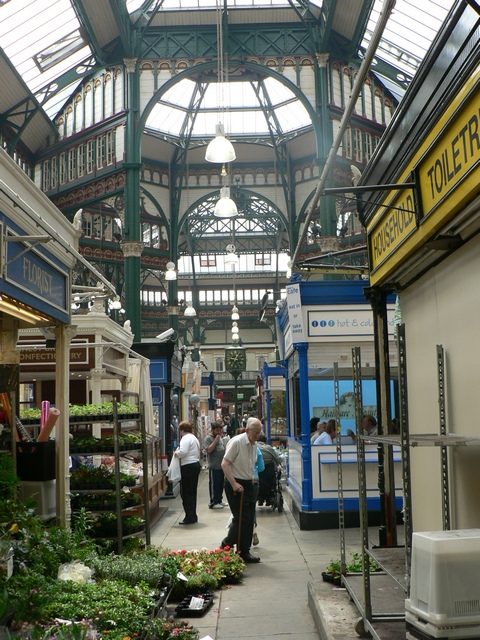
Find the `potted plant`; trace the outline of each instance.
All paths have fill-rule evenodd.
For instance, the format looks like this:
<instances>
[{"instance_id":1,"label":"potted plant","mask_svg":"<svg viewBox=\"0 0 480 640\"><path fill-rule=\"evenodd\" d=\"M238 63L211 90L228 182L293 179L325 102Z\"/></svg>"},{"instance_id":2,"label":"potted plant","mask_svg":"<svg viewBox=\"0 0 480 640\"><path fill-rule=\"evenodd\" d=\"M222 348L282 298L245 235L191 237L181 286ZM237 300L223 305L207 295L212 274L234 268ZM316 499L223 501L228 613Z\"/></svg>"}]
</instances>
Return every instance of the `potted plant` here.
<instances>
[{"instance_id":1,"label":"potted plant","mask_svg":"<svg viewBox=\"0 0 480 640\"><path fill-rule=\"evenodd\" d=\"M341 564L340 560L331 559L330 562L322 573L322 577L323 581L332 583L336 585L341 585Z\"/></svg>"}]
</instances>

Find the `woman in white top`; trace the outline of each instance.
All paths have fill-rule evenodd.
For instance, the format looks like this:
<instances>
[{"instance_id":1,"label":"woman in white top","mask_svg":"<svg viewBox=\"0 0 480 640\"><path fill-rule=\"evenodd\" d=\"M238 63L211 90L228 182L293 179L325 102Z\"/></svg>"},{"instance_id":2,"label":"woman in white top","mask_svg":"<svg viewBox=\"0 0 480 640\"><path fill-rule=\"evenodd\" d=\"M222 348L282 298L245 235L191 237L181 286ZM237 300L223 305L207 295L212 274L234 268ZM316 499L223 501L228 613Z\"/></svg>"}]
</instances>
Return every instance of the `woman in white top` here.
<instances>
[{"instance_id":1,"label":"woman in white top","mask_svg":"<svg viewBox=\"0 0 480 640\"><path fill-rule=\"evenodd\" d=\"M185 517L179 524L184 525L198 523L198 518L196 513L198 480L201 467L200 462L200 444L198 439L193 435L191 424L187 421L182 421L179 425L179 429L181 438L179 446L174 454L180 459L181 465L181 477L180 488L183 507L185 511Z\"/></svg>"}]
</instances>

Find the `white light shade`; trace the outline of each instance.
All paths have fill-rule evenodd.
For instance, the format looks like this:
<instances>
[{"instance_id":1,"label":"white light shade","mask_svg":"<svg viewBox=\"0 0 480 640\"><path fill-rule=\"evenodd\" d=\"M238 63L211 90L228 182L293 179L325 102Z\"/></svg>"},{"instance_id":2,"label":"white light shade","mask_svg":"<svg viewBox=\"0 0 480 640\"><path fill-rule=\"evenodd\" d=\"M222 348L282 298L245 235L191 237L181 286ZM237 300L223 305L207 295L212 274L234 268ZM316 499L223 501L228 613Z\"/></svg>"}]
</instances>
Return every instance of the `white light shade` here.
<instances>
[{"instance_id":1,"label":"white light shade","mask_svg":"<svg viewBox=\"0 0 480 640\"><path fill-rule=\"evenodd\" d=\"M222 124L216 124L215 138L208 144L206 151L205 159L209 162L223 164L235 160L236 156L233 146L229 140L225 138L224 129Z\"/></svg>"},{"instance_id":2,"label":"white light shade","mask_svg":"<svg viewBox=\"0 0 480 640\"><path fill-rule=\"evenodd\" d=\"M197 314L195 309L192 305L191 303L188 303L184 313L185 318L186 317L196 317Z\"/></svg>"},{"instance_id":3,"label":"white light shade","mask_svg":"<svg viewBox=\"0 0 480 640\"><path fill-rule=\"evenodd\" d=\"M165 274L165 280L169 281L173 281L177 279L177 274L175 270L175 265L173 262L169 262L165 265L167 270Z\"/></svg>"},{"instance_id":4,"label":"white light shade","mask_svg":"<svg viewBox=\"0 0 480 640\"><path fill-rule=\"evenodd\" d=\"M239 262L239 259L235 252L230 252L226 254L225 259L225 265L232 265L237 266Z\"/></svg>"},{"instance_id":5,"label":"white light shade","mask_svg":"<svg viewBox=\"0 0 480 640\"><path fill-rule=\"evenodd\" d=\"M221 218L230 218L234 217L238 215L238 211L236 206L234 202L230 197L230 188L227 186L223 186L220 192L220 197L216 204L214 211L214 216Z\"/></svg>"},{"instance_id":6,"label":"white light shade","mask_svg":"<svg viewBox=\"0 0 480 640\"><path fill-rule=\"evenodd\" d=\"M232 309L232 312L231 319L235 321L239 320L240 316L239 315L238 309L235 304Z\"/></svg>"},{"instance_id":7,"label":"white light shade","mask_svg":"<svg viewBox=\"0 0 480 640\"><path fill-rule=\"evenodd\" d=\"M120 310L122 307L122 305L119 297L117 295L110 304L112 310Z\"/></svg>"},{"instance_id":8,"label":"white light shade","mask_svg":"<svg viewBox=\"0 0 480 640\"><path fill-rule=\"evenodd\" d=\"M239 340L239 334L233 334L232 337L232 341L234 342L238 342Z\"/></svg>"},{"instance_id":9,"label":"white light shade","mask_svg":"<svg viewBox=\"0 0 480 640\"><path fill-rule=\"evenodd\" d=\"M231 331L233 335L234 334L239 334L239 328L237 327L232 327Z\"/></svg>"}]
</instances>

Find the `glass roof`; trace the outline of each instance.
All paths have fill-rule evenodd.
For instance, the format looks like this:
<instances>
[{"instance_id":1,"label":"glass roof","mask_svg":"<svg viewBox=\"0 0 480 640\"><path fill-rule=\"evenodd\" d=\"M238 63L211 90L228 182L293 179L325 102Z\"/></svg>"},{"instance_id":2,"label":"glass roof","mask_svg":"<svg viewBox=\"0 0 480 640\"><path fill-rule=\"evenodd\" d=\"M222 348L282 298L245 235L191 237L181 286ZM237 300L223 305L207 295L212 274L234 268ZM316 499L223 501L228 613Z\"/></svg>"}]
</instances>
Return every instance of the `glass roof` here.
<instances>
[{"instance_id":1,"label":"glass roof","mask_svg":"<svg viewBox=\"0 0 480 640\"><path fill-rule=\"evenodd\" d=\"M388 21L379 46L377 50L377 57L390 64L409 76L413 76L424 57L441 25L445 20L448 12L454 4L454 0L396 0L395 7ZM376 0L368 22L362 45L366 49L370 40L385 0Z\"/></svg>"},{"instance_id":2,"label":"glass roof","mask_svg":"<svg viewBox=\"0 0 480 640\"><path fill-rule=\"evenodd\" d=\"M71 4L70 0L32 0L20 2L9 2L0 8L0 45L31 91L35 92L53 80L65 71L71 69L92 54L91 50L81 37L79 29L80 25Z\"/></svg>"},{"instance_id":3,"label":"glass roof","mask_svg":"<svg viewBox=\"0 0 480 640\"><path fill-rule=\"evenodd\" d=\"M41 97L41 90L63 73L78 66L92 55L92 51L85 39L71 0L11 0L0 4L0 46L31 91ZM402 73L413 75L455 0L398 0L388 23L377 56L390 63ZM262 133L266 132L266 122L253 98L253 90L247 83L235 84L229 98L236 98L229 106L235 116L232 120L231 134L243 132ZM304 126L306 114L300 104L278 83L267 81L268 95L274 99L279 125L284 131ZM182 119L172 113L174 104L186 109L193 90L191 81L177 84L172 93L182 92L180 96L168 96L149 121L149 126L157 126L159 110L167 116L169 132L176 132ZM216 7L216 0L163 0L160 10L209 9ZM214 116L208 113L208 109L215 109L215 100L211 97L217 90L208 90L203 101L202 112L195 129L195 136L205 130L211 131L210 121ZM228 8L288 6L288 0L228 0ZM71 85L43 106L53 118L68 94L75 88ZM384 0L376 0L362 44L367 47ZM124 0L130 13L143 6L143 0ZM321 6L321 0L316 0L312 5ZM298 3L300 9L305 5L305 0ZM240 109L246 114L240 118Z\"/></svg>"},{"instance_id":4,"label":"glass roof","mask_svg":"<svg viewBox=\"0 0 480 640\"><path fill-rule=\"evenodd\" d=\"M228 135L238 136L244 134L269 135L269 128L265 112L261 107L254 86L259 90L265 103L265 91L268 96L268 115L276 134L295 131L311 125L311 119L306 109L288 88L274 78L268 78L261 83L240 82L218 83L209 83L205 89L205 93L194 122L192 135L202 137L206 135L210 136L219 121L223 124ZM198 90L197 83L186 78L170 89L152 111L147 121L147 128L178 136L181 130L194 94Z\"/></svg>"}]
</instances>

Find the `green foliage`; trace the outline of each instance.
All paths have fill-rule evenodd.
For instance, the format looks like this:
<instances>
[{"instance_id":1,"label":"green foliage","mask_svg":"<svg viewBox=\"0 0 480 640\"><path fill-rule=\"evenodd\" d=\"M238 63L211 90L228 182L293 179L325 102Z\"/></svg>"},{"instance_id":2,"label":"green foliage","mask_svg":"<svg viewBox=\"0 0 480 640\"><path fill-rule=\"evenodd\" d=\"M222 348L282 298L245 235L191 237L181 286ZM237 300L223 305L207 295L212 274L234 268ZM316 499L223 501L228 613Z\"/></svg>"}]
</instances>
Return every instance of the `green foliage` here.
<instances>
[{"instance_id":1,"label":"green foliage","mask_svg":"<svg viewBox=\"0 0 480 640\"><path fill-rule=\"evenodd\" d=\"M346 574L358 573L362 573L362 557L359 552L353 552L350 561L346 565ZM326 573L330 574L334 577L339 577L341 574L341 561L337 559L332 559L325 569ZM377 571L379 569L379 565L371 558L369 558L369 567L371 572Z\"/></svg>"},{"instance_id":2,"label":"green foliage","mask_svg":"<svg viewBox=\"0 0 480 640\"><path fill-rule=\"evenodd\" d=\"M85 510L81 510L76 522L76 526L72 529L60 527L51 522L44 522L37 517L33 501L27 501L25 504L17 500L5 500L0 502L0 518L4 541L12 547L14 552L14 569L28 570L52 577L56 577L59 567L62 563L78 559L82 560L96 550L94 542L86 538L86 532L89 527L89 517Z\"/></svg>"},{"instance_id":3,"label":"green foliage","mask_svg":"<svg viewBox=\"0 0 480 640\"><path fill-rule=\"evenodd\" d=\"M329 564L326 566L325 571L326 573L330 574L334 577L339 577L341 574L341 562L342 561L338 560L331 559Z\"/></svg>"},{"instance_id":4,"label":"green foliage","mask_svg":"<svg viewBox=\"0 0 480 640\"><path fill-rule=\"evenodd\" d=\"M5 584L7 593L6 612L6 617L11 619L11 627L15 629L21 624L25 622L30 623L35 622L41 618L41 612L50 600L52 589L52 580L37 570L23 566L17 571L12 576Z\"/></svg>"},{"instance_id":5,"label":"green foliage","mask_svg":"<svg viewBox=\"0 0 480 640\"><path fill-rule=\"evenodd\" d=\"M198 629L192 628L186 621L175 621L158 618L153 618L147 622L145 629L146 637L157 640L168 640L173 637L177 640L196 640L199 635Z\"/></svg>"},{"instance_id":6,"label":"green foliage","mask_svg":"<svg viewBox=\"0 0 480 640\"><path fill-rule=\"evenodd\" d=\"M352 553L352 557L346 568L348 573L362 573L362 557L360 553ZM369 556L369 568L370 572L374 572L379 570L379 565Z\"/></svg>"},{"instance_id":7,"label":"green foliage","mask_svg":"<svg viewBox=\"0 0 480 640\"><path fill-rule=\"evenodd\" d=\"M123 582L106 580L84 584L80 584L70 581L66 581L61 584L61 589L56 590L50 597L42 612L43 621L47 622L59 618L65 620L93 620L97 629L102 631L109 630L123 630L124 635L140 634L155 605L155 601L150 588L144 583L140 583L135 586L130 586Z\"/></svg>"},{"instance_id":8,"label":"green foliage","mask_svg":"<svg viewBox=\"0 0 480 640\"><path fill-rule=\"evenodd\" d=\"M104 402L104 403L77 405L69 405L69 415L72 416L83 417L88 416L113 415L113 402ZM117 413L120 415L138 413L138 405L125 401L117 404Z\"/></svg>"},{"instance_id":9,"label":"green foliage","mask_svg":"<svg viewBox=\"0 0 480 640\"><path fill-rule=\"evenodd\" d=\"M76 417L103 416L109 416L113 415L113 402L105 402L101 403L80 405L69 405L69 416ZM132 414L136 414L140 411L138 405L125 401L117 403L117 411L118 415ZM40 420L41 416L41 408L26 408L20 410L20 420Z\"/></svg>"},{"instance_id":10,"label":"green foliage","mask_svg":"<svg viewBox=\"0 0 480 640\"><path fill-rule=\"evenodd\" d=\"M131 584L141 581L146 583L155 589L165 573L171 576L172 582L172 598L178 599L196 590L209 590L217 588L225 582L240 578L245 568L245 564L239 555L232 550L226 550L218 549L209 551L205 549L198 551L170 551L157 546L133 554L117 556L112 554L105 557L96 557L90 567L95 570L95 575L103 579L110 579L121 580ZM188 580L183 580L178 577L179 573L183 574Z\"/></svg>"},{"instance_id":11,"label":"green foliage","mask_svg":"<svg viewBox=\"0 0 480 640\"><path fill-rule=\"evenodd\" d=\"M41 416L41 409L39 408L27 408L25 409L21 409L20 412L20 419L24 420L28 419L32 419L32 420L36 419L40 420Z\"/></svg>"},{"instance_id":12,"label":"green foliage","mask_svg":"<svg viewBox=\"0 0 480 640\"><path fill-rule=\"evenodd\" d=\"M13 471L13 459L11 455L7 454L0 454L0 498L4 499L13 498L15 489L19 483L19 479Z\"/></svg>"},{"instance_id":13,"label":"green foliage","mask_svg":"<svg viewBox=\"0 0 480 640\"><path fill-rule=\"evenodd\" d=\"M227 576L240 576L245 566L240 557L231 550L173 551L155 547L127 554L102 556L100 548L87 536L92 526L92 515L84 509L78 510L72 529L58 527L53 522L47 523L36 516L32 504L23 504L14 500L0 500L1 529L4 543L14 548L14 573L8 580L0 579L0 626L5 626L15 636L20 634L23 640L123 640L137 636L145 640L198 640L198 631L184 623L150 618L155 608L159 584L163 584L164 573L168 573L177 585L177 593L180 598L187 592L215 589ZM79 584L71 580L63 581L57 580L59 565L79 560L94 571L95 581ZM72 620L74 624L66 626L54 620ZM187 581L178 581L179 570L187 577Z\"/></svg>"},{"instance_id":14,"label":"green foliage","mask_svg":"<svg viewBox=\"0 0 480 640\"><path fill-rule=\"evenodd\" d=\"M98 537L107 536L113 536L117 535L117 517L116 513L100 513L93 523L92 530L93 535ZM145 522L144 519L138 516L124 516L122 519L122 525L124 533L129 531L132 532L132 529L137 529L143 526Z\"/></svg>"},{"instance_id":15,"label":"green foliage","mask_svg":"<svg viewBox=\"0 0 480 640\"><path fill-rule=\"evenodd\" d=\"M71 484L103 484L112 485L112 489L115 484L115 473L104 465L96 466L89 466L85 464L71 471ZM135 483L135 479L131 476L124 473L120 473L120 481L122 485L130 485Z\"/></svg>"}]
</instances>

